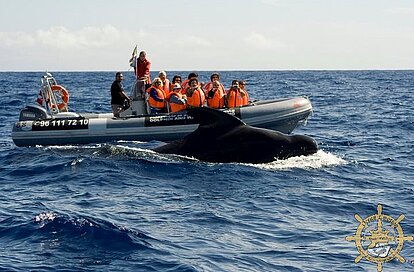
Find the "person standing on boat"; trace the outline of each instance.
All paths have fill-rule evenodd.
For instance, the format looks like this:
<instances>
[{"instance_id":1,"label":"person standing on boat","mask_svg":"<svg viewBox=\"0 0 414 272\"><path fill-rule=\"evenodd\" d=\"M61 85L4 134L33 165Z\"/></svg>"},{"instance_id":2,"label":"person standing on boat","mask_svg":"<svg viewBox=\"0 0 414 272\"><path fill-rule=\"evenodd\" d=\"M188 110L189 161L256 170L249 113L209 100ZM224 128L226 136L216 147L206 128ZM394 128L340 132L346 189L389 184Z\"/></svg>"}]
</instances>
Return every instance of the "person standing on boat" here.
<instances>
[{"instance_id":1,"label":"person standing on boat","mask_svg":"<svg viewBox=\"0 0 414 272\"><path fill-rule=\"evenodd\" d=\"M136 65L134 68L135 73L137 81L138 80L144 80L146 84L151 84L150 71L151 66L151 62L146 58L146 53L145 51L141 51L139 54L139 57L137 58Z\"/></svg>"},{"instance_id":2,"label":"person standing on boat","mask_svg":"<svg viewBox=\"0 0 414 272\"><path fill-rule=\"evenodd\" d=\"M111 88L111 103L112 111L114 115L114 117L119 117L119 113L123 111L125 102L126 101L130 102L131 99L127 96L122 85L123 75L121 72L117 72L115 81L112 83Z\"/></svg>"}]
</instances>

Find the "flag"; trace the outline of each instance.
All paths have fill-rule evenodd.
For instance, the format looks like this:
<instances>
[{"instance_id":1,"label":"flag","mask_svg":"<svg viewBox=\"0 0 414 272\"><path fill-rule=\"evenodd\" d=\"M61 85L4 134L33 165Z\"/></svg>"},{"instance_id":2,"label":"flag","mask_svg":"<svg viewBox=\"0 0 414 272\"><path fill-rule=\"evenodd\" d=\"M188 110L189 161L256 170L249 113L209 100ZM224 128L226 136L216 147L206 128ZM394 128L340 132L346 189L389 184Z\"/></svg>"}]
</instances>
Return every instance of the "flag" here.
<instances>
[{"instance_id":1,"label":"flag","mask_svg":"<svg viewBox=\"0 0 414 272\"><path fill-rule=\"evenodd\" d=\"M129 61L130 67L134 67L136 66L137 52L137 45L136 45L132 53L132 56Z\"/></svg>"}]
</instances>

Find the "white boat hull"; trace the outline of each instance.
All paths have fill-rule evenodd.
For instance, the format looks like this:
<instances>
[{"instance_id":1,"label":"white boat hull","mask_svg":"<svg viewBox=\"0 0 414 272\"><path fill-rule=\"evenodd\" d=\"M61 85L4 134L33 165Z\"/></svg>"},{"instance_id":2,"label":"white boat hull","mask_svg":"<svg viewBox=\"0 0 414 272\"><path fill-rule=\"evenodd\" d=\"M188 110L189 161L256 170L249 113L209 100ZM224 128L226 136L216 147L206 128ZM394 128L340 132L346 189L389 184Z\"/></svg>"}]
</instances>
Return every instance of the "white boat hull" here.
<instances>
[{"instance_id":1,"label":"white boat hull","mask_svg":"<svg viewBox=\"0 0 414 272\"><path fill-rule=\"evenodd\" d=\"M67 114L63 116L43 119L18 121L14 124L12 132L12 139L17 146L58 145L100 143L119 140L136 141L149 141L153 140L164 141L170 141L184 137L195 130L198 126L194 119L184 113L179 113L159 115L135 116L120 118L114 118L112 114L95 114L91 113L79 114ZM255 102L254 105L232 109L226 109L225 111L238 117L249 125L276 130L288 134L292 132L299 124L307 119L313 110L308 98L300 97L295 98Z\"/></svg>"}]
</instances>

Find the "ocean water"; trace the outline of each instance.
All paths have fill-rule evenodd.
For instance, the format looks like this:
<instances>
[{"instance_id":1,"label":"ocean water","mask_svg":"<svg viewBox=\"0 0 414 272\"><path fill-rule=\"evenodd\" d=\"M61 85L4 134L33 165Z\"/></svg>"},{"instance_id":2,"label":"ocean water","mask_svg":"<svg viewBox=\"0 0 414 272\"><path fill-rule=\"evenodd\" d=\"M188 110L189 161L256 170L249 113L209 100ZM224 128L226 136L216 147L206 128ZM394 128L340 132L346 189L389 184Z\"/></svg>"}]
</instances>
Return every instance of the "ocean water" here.
<instances>
[{"instance_id":1,"label":"ocean water","mask_svg":"<svg viewBox=\"0 0 414 272\"><path fill-rule=\"evenodd\" d=\"M11 140L11 129L22 107L36 99L42 72L0 72L1 104L0 109L0 271L377 271L376 264L364 259L357 263L353 262L359 254L353 242L346 241L344 237L354 235L359 224L353 215L358 214L363 218L377 214L377 204L383 204L383 214L396 218L404 213L405 217L400 223L405 235L414 235L414 71L233 71L221 73L223 83L228 86L232 79L245 79L252 99L268 99L304 95L311 99L314 110L306 125L295 130L294 134L306 134L315 138L321 147L317 154L259 165L206 163L180 156L156 154L148 149L160 144L156 142L120 142L76 146L16 147ZM110 112L109 89L114 77L113 72L54 72L55 79L70 91L70 109L80 112ZM383 271L414 271L414 242L406 241L400 254L407 262L401 263L395 259L383 264ZM125 87L131 86L133 79L131 71L125 73ZM208 81L210 72L199 72L201 79ZM186 78L187 72L169 72L169 77L177 73Z\"/></svg>"}]
</instances>

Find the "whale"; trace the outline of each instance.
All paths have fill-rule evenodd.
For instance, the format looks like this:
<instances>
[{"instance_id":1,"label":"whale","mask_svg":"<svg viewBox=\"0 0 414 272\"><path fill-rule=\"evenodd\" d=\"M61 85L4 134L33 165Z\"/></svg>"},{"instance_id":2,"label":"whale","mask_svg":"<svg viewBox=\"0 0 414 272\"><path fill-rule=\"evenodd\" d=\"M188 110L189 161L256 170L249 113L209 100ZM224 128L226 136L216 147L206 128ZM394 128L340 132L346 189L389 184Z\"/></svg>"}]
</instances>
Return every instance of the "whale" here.
<instances>
[{"instance_id":1,"label":"whale","mask_svg":"<svg viewBox=\"0 0 414 272\"><path fill-rule=\"evenodd\" d=\"M238 118L222 111L206 107L189 109L188 114L196 120L199 125L197 129L183 138L169 143L164 144L153 149L156 152L164 154L175 154L189 157L193 157L201 161L220 163L250 163L254 164L267 163L292 157L313 154L317 152L318 148L317 142L311 137L304 135L287 135L273 130L254 127L248 125Z\"/></svg>"}]
</instances>

